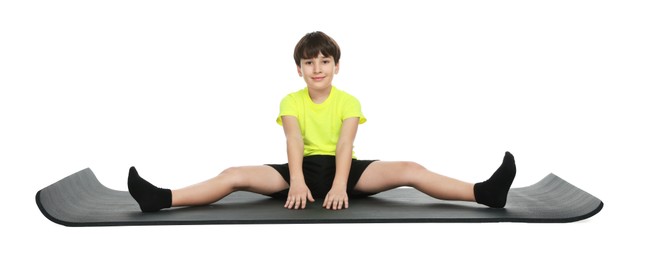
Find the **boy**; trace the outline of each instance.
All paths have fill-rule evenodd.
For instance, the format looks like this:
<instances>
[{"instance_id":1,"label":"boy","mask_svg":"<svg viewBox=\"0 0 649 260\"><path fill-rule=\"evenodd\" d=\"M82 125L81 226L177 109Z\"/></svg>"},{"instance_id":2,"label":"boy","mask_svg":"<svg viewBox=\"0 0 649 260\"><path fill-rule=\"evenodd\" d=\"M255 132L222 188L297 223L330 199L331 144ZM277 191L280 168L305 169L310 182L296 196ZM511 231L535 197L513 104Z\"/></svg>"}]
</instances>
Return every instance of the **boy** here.
<instances>
[{"instance_id":1,"label":"boy","mask_svg":"<svg viewBox=\"0 0 649 260\"><path fill-rule=\"evenodd\" d=\"M134 167L129 170L128 185L129 191L144 213L171 207L206 205L217 201L235 191L243 190L280 198L286 199L284 207L288 209L304 209L308 202L314 202L314 198L324 198L323 208L337 210L349 208L349 197L367 196L402 186L411 186L424 193L439 199L473 201L490 207L501 208L506 204L507 195L516 173L516 168L513 156L506 151L502 164L488 180L477 184L471 184L431 172L417 163L357 160L352 148L359 124L366 122L357 99L332 85L333 76L339 71L340 48L334 40L322 32L313 32L305 35L295 46L294 56L298 74L307 84L306 88L287 95L281 102L277 123L283 127L286 139L288 163L228 168L214 178L178 190L161 189L141 178Z\"/></svg>"}]
</instances>

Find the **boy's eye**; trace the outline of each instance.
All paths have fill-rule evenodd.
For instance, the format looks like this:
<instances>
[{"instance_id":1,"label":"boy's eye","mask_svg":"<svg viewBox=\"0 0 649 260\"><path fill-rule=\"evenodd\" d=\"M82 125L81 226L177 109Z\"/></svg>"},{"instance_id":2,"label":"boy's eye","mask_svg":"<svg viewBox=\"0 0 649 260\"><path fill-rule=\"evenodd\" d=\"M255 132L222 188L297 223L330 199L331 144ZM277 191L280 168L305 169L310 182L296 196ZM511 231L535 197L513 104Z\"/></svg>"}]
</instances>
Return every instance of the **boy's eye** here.
<instances>
[{"instance_id":1,"label":"boy's eye","mask_svg":"<svg viewBox=\"0 0 649 260\"><path fill-rule=\"evenodd\" d=\"M312 61L305 61L305 64L309 65L312 64Z\"/></svg>"},{"instance_id":2,"label":"boy's eye","mask_svg":"<svg viewBox=\"0 0 649 260\"><path fill-rule=\"evenodd\" d=\"M331 61L327 60L323 60L324 65L325 64L327 64Z\"/></svg>"}]
</instances>

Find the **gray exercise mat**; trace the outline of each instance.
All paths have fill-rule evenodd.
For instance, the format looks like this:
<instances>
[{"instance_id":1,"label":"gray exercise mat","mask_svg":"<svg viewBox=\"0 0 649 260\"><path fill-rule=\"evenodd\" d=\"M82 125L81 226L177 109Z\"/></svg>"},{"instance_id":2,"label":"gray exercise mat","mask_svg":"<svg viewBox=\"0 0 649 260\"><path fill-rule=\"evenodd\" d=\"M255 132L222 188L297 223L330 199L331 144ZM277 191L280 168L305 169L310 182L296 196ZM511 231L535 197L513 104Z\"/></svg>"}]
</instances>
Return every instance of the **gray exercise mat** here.
<instances>
[{"instance_id":1,"label":"gray exercise mat","mask_svg":"<svg viewBox=\"0 0 649 260\"><path fill-rule=\"evenodd\" d=\"M36 195L36 202L43 215L55 223L67 226L107 226L164 225L227 224L280 224L303 223L386 223L439 222L516 222L549 223L572 222L588 218L598 213L603 207L602 201L551 173L534 185L510 190L506 207L502 209L489 208L475 203L444 201L432 198L412 188L398 188L363 199L350 199L350 208L336 211L322 209L322 200L311 203L303 210L290 210L283 208L284 201L249 192L235 192L216 203L207 206L166 209L152 213L142 213L137 204L127 191L119 191L110 189L101 184L90 169L84 169L38 191Z\"/></svg>"}]
</instances>

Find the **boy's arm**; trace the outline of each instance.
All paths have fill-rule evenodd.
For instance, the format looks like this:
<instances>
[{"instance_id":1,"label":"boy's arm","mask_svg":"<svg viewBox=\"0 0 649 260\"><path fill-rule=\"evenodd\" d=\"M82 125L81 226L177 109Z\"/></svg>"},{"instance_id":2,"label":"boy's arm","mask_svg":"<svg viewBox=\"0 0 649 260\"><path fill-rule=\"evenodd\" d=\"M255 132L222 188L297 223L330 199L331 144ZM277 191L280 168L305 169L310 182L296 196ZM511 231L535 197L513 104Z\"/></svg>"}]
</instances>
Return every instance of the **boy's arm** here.
<instances>
[{"instance_id":1,"label":"boy's arm","mask_svg":"<svg viewBox=\"0 0 649 260\"><path fill-rule=\"evenodd\" d=\"M359 123L359 118L353 117L344 120L342 125L340 134L336 149L336 171L333 183L331 189L327 195L324 202L323 207L336 210L349 207L348 197L346 192L348 179L351 166L353 145L356 135Z\"/></svg>"},{"instance_id":2,"label":"boy's arm","mask_svg":"<svg viewBox=\"0 0 649 260\"><path fill-rule=\"evenodd\" d=\"M287 151L290 176L289 191L286 203L284 207L290 209L305 209L308 200L313 202L314 200L305 182L302 167L304 152L304 146L303 139L297 118L290 116L282 116L282 121L287 143Z\"/></svg>"}]
</instances>

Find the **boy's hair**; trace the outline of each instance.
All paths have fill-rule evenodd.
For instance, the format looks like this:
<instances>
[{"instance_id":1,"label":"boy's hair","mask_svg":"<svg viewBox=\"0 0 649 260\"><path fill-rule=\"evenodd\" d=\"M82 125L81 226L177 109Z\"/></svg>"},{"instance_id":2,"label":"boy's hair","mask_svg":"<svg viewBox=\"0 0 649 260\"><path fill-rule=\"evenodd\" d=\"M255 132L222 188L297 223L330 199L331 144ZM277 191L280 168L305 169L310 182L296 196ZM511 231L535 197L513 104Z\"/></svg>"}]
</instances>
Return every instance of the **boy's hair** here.
<instances>
[{"instance_id":1,"label":"boy's hair","mask_svg":"<svg viewBox=\"0 0 649 260\"><path fill-rule=\"evenodd\" d=\"M315 58L321 53L326 57L333 57L335 64L338 64L341 54L340 49L338 45L335 40L324 33L319 31L306 34L297 44L294 51L294 57L296 65L298 66L302 65L300 64L301 59L308 59Z\"/></svg>"}]
</instances>

